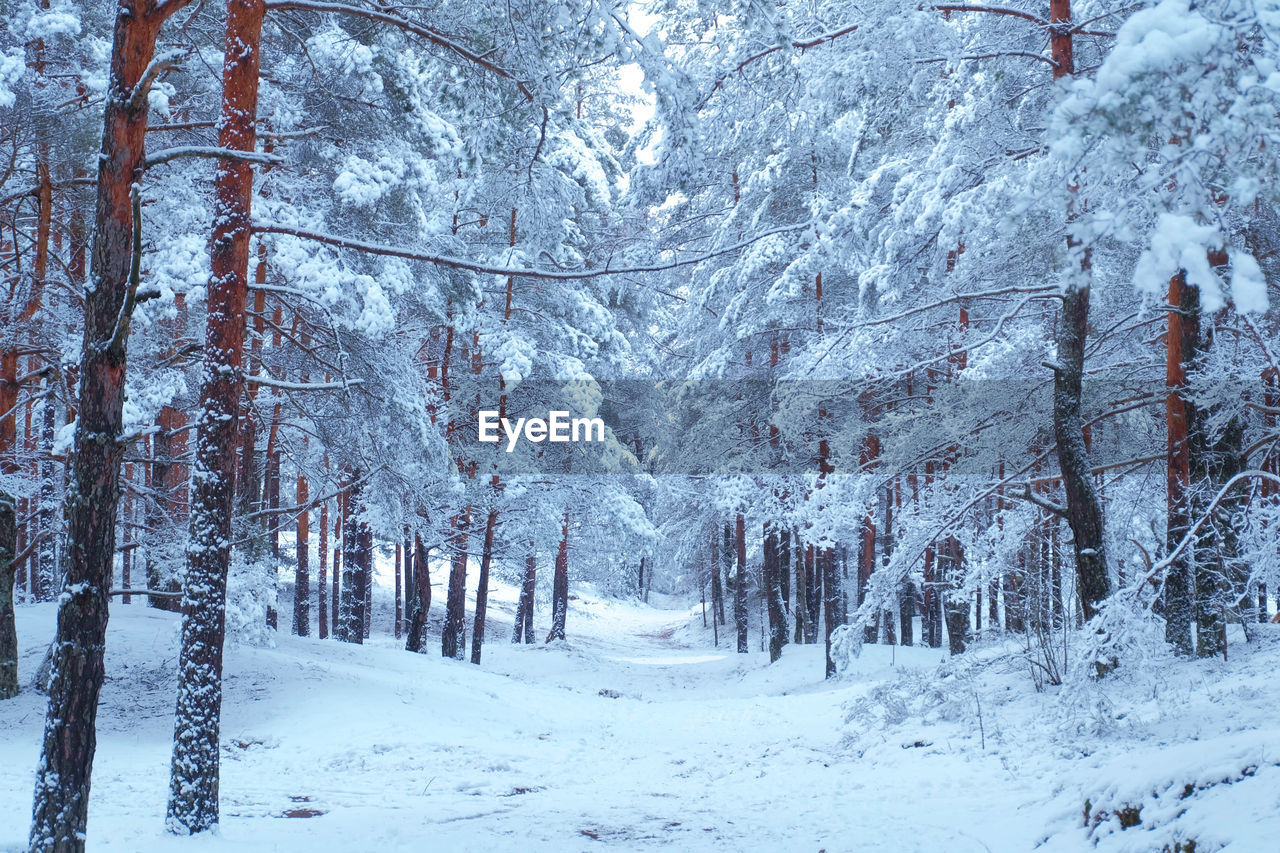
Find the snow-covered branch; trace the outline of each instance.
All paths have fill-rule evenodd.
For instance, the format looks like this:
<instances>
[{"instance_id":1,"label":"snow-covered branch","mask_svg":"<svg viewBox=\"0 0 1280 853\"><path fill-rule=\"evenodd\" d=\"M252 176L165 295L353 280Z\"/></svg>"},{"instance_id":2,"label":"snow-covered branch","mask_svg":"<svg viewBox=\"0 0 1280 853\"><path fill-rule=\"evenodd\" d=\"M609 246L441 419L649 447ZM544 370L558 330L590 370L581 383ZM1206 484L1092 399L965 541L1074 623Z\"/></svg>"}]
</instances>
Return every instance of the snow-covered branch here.
<instances>
[{"instance_id":1,"label":"snow-covered branch","mask_svg":"<svg viewBox=\"0 0 1280 853\"><path fill-rule=\"evenodd\" d=\"M343 390L351 386L361 385L363 381L355 379L335 382L314 383L294 382L276 379L263 374L244 377L247 383L287 391L306 391Z\"/></svg>"},{"instance_id":2,"label":"snow-covered branch","mask_svg":"<svg viewBox=\"0 0 1280 853\"><path fill-rule=\"evenodd\" d=\"M813 226L811 220L768 230L728 246L673 261L626 267L605 267L580 270L544 270L495 266L456 257L419 252L295 227L256 221L252 227L255 233L271 233L297 237L370 254L394 257L483 274L563 281L576 281L614 275L660 272L698 264L711 259L739 251L763 239L782 234L801 232Z\"/></svg>"},{"instance_id":3,"label":"snow-covered branch","mask_svg":"<svg viewBox=\"0 0 1280 853\"><path fill-rule=\"evenodd\" d=\"M215 146L180 146L162 150L147 157L146 163L149 168L181 158L199 158L229 160L264 165L278 165L284 163L284 158L279 155L260 152L239 151Z\"/></svg>"},{"instance_id":4,"label":"snow-covered branch","mask_svg":"<svg viewBox=\"0 0 1280 853\"><path fill-rule=\"evenodd\" d=\"M528 101L534 101L533 95L526 85L511 72L472 51L435 29L400 16L376 9L371 9L339 3L317 2L310 0L271 0L265 4L268 11L305 11L351 15L391 25L424 38L434 45L441 47L498 76L513 82Z\"/></svg>"}]
</instances>

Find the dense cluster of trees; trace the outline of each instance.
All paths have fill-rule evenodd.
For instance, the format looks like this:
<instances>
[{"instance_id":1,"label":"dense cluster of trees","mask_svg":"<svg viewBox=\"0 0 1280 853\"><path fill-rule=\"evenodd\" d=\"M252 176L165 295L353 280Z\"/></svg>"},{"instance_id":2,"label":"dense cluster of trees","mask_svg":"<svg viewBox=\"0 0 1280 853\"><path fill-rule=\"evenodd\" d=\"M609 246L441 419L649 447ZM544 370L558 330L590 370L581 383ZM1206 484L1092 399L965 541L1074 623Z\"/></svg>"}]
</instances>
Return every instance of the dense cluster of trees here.
<instances>
[{"instance_id":1,"label":"dense cluster of trees","mask_svg":"<svg viewBox=\"0 0 1280 853\"><path fill-rule=\"evenodd\" d=\"M441 653L481 663L491 572L522 588L512 640L532 642L539 587L550 587L549 641L566 639L570 576L614 592L704 591L716 637L731 618L737 651L748 651L753 619L774 661L788 642L827 644L827 676L862 642L946 644L954 654L983 636L1017 637L1035 679L1061 682L1073 669L1103 676L1141 643L1168 642L1179 654L1224 654L1228 624L1266 618L1276 575L1280 338L1269 306L1277 280L1278 18L1240 0L981 5L654 3L642 28L628 5L581 0L391 6L304 0L125 0L118 5L11 2L0 68L0 274L0 698L18 692L12 600L58 601L58 636L50 651L49 712L35 799L32 850L76 849L83 844L109 601L182 611L183 625L168 827L190 834L217 824L222 651L229 634L260 643L278 629L360 644L371 629L374 555L395 552L396 631L411 652L431 648L432 570L445 574ZM607 420L607 441L594 447L525 443L514 451L474 441L481 408L514 416L562 409ZM481 579L470 626L464 590L473 566ZM644 91L625 88L636 66Z\"/></svg>"}]
</instances>

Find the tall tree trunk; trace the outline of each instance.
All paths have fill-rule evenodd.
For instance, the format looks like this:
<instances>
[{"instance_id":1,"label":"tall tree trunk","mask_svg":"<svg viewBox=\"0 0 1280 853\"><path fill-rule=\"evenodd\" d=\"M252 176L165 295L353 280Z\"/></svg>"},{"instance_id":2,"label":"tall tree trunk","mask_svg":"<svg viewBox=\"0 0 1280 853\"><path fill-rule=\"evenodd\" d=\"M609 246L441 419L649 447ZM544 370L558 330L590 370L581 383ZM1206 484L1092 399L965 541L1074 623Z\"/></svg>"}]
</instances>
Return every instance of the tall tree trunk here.
<instances>
[{"instance_id":1,"label":"tall tree trunk","mask_svg":"<svg viewBox=\"0 0 1280 853\"><path fill-rule=\"evenodd\" d=\"M421 652L425 646L425 628L431 602L431 588L427 555L419 534L415 534L413 541L412 573L414 594L411 600L411 615L407 631L406 649L413 652Z\"/></svg>"},{"instance_id":2,"label":"tall tree trunk","mask_svg":"<svg viewBox=\"0 0 1280 853\"><path fill-rule=\"evenodd\" d=\"M157 417L157 432L152 439L152 455L150 470L152 495L146 503L145 519L148 530L145 535L146 585L148 589L175 593L181 590L180 580L165 571L165 565L173 554L168 548L174 505L171 494L176 486L174 473L177 466L175 448L179 441L174 435L175 431L186 423L181 412L169 406L164 406ZM148 596L148 606L176 613L180 608L180 599L168 597Z\"/></svg>"},{"instance_id":3,"label":"tall tree trunk","mask_svg":"<svg viewBox=\"0 0 1280 853\"><path fill-rule=\"evenodd\" d=\"M296 560L293 614L293 633L298 636L309 636L310 624L309 606L310 598L309 550L310 546L309 523L310 509L303 508L296 519ZM296 480L296 504L305 507L309 500L309 491L308 482L304 474L299 470Z\"/></svg>"},{"instance_id":4,"label":"tall tree trunk","mask_svg":"<svg viewBox=\"0 0 1280 853\"><path fill-rule=\"evenodd\" d=\"M394 561L394 607L393 634L395 639L400 639L402 634L402 622L403 618L402 601L402 556L405 561L404 568L407 572L407 563L409 555L398 542L395 546Z\"/></svg>"},{"instance_id":5,"label":"tall tree trunk","mask_svg":"<svg viewBox=\"0 0 1280 853\"><path fill-rule=\"evenodd\" d=\"M340 492L338 496L334 522L332 581L332 586L330 599L331 619L331 632L334 639L341 640L344 627L341 617L341 591L340 587L342 555L343 517L345 513L346 500L344 494Z\"/></svg>"},{"instance_id":6,"label":"tall tree trunk","mask_svg":"<svg viewBox=\"0 0 1280 853\"><path fill-rule=\"evenodd\" d=\"M318 633L319 639L326 639L329 635L328 612L326 596L328 549L328 500L321 502L319 510L319 527L317 543L317 611Z\"/></svg>"},{"instance_id":7,"label":"tall tree trunk","mask_svg":"<svg viewBox=\"0 0 1280 853\"><path fill-rule=\"evenodd\" d=\"M151 66L157 35L166 18L190 0L121 0L115 17L98 176L92 256L93 285L85 291L83 344L78 372L80 387L73 467L66 500L65 588L59 607L44 738L36 779L30 851L75 851L84 849L99 694L104 677L103 657L115 544L120 468L124 447L121 439L128 323L136 290L134 282L142 241L132 188L145 169L145 137L148 113L146 70Z\"/></svg>"},{"instance_id":8,"label":"tall tree trunk","mask_svg":"<svg viewBox=\"0 0 1280 853\"><path fill-rule=\"evenodd\" d=\"M280 553L279 537L280 527L280 513L281 457L278 443L281 406L276 402L268 434L268 439L265 456L264 492L268 514L266 518L270 559L270 580L272 592L271 602L275 601L279 583ZM272 602L266 607L266 625L274 630L278 628L278 613ZM279 348L279 334L280 310L276 309L273 349Z\"/></svg>"},{"instance_id":9,"label":"tall tree trunk","mask_svg":"<svg viewBox=\"0 0 1280 853\"><path fill-rule=\"evenodd\" d=\"M946 557L948 582L945 588L943 604L949 643L949 651L953 656L965 652L969 633L969 599L958 590L959 580L963 575L963 553L959 541L954 537L948 537L942 549Z\"/></svg>"},{"instance_id":10,"label":"tall tree trunk","mask_svg":"<svg viewBox=\"0 0 1280 853\"><path fill-rule=\"evenodd\" d=\"M790 612L791 542L791 531L789 527L783 526L779 530L779 548L778 571L780 592L784 615Z\"/></svg>"},{"instance_id":11,"label":"tall tree trunk","mask_svg":"<svg viewBox=\"0 0 1280 853\"><path fill-rule=\"evenodd\" d=\"M748 653L748 618L746 602L746 556L745 519L743 513L737 513L736 518L734 540L734 552L736 559L736 572L734 586L734 611L738 653Z\"/></svg>"},{"instance_id":12,"label":"tall tree trunk","mask_svg":"<svg viewBox=\"0 0 1280 853\"><path fill-rule=\"evenodd\" d=\"M530 541L529 546L529 551L526 557L526 566L517 609L516 623L512 642L534 644L533 623L534 599L536 588L536 552L534 548L534 542Z\"/></svg>"},{"instance_id":13,"label":"tall tree trunk","mask_svg":"<svg viewBox=\"0 0 1280 853\"><path fill-rule=\"evenodd\" d=\"M447 594L445 619L442 631L442 656L462 660L465 652L464 624L465 620L465 588L467 568L467 543L471 509L469 505L463 512L453 517L452 522L453 529L450 558L450 571Z\"/></svg>"},{"instance_id":14,"label":"tall tree trunk","mask_svg":"<svg viewBox=\"0 0 1280 853\"><path fill-rule=\"evenodd\" d=\"M840 600L842 594L840 580L836 567L835 550L831 548L824 548L818 553L817 562L823 581L824 640L825 646L825 678L832 678L836 673L836 666L831 654L831 637L840 619Z\"/></svg>"},{"instance_id":15,"label":"tall tree trunk","mask_svg":"<svg viewBox=\"0 0 1280 853\"><path fill-rule=\"evenodd\" d=\"M56 434L56 399L54 395L54 377L46 376L43 383L44 400L42 406L41 430L40 441L41 455L39 482L39 528L45 536L38 549L35 577L35 597L37 601L53 601L58 575L56 530L59 523L58 485L60 478L52 457Z\"/></svg>"},{"instance_id":16,"label":"tall tree trunk","mask_svg":"<svg viewBox=\"0 0 1280 853\"><path fill-rule=\"evenodd\" d=\"M1073 533L1078 592L1085 621L1096 615L1098 605L1111 593L1105 544L1102 506L1095 487L1085 441L1082 408L1082 385L1085 344L1087 337L1091 271L1090 250L1068 236L1069 257L1079 256L1079 269L1073 271L1064 295L1057 335L1057 358L1053 365L1054 377L1053 417L1057 456L1065 490L1067 519ZM1071 0L1050 0L1051 46L1054 80L1074 75ZM1068 221L1075 219L1075 209L1068 209Z\"/></svg>"},{"instance_id":17,"label":"tall tree trunk","mask_svg":"<svg viewBox=\"0 0 1280 853\"><path fill-rule=\"evenodd\" d=\"M781 656L783 647L787 641L787 625L781 590L781 576L783 572L781 547L777 525L766 523L764 527L764 579L769 628L769 642L770 662L776 662Z\"/></svg>"},{"instance_id":18,"label":"tall tree trunk","mask_svg":"<svg viewBox=\"0 0 1280 853\"><path fill-rule=\"evenodd\" d=\"M569 510L566 506L563 518L561 538L554 566L552 597L552 624L546 639L547 643L557 640L565 641L568 600L568 537L570 518Z\"/></svg>"},{"instance_id":19,"label":"tall tree trunk","mask_svg":"<svg viewBox=\"0 0 1280 853\"><path fill-rule=\"evenodd\" d=\"M710 564L709 569L712 600L712 612L713 636L718 647L718 627L725 624L724 617L724 599L721 568L718 525L713 525L710 536Z\"/></svg>"},{"instance_id":20,"label":"tall tree trunk","mask_svg":"<svg viewBox=\"0 0 1280 853\"><path fill-rule=\"evenodd\" d=\"M471 652L471 663L480 665L487 607L487 596L495 530L498 516L497 501L498 486L495 478L494 504L490 509L486 522L478 583Z\"/></svg>"},{"instance_id":21,"label":"tall tree trunk","mask_svg":"<svg viewBox=\"0 0 1280 853\"><path fill-rule=\"evenodd\" d=\"M17 526L16 503L13 497L0 490L0 700L15 697L19 691L17 666L18 650L14 608L15 567L13 560L17 552Z\"/></svg>"},{"instance_id":22,"label":"tall tree trunk","mask_svg":"<svg viewBox=\"0 0 1280 853\"><path fill-rule=\"evenodd\" d=\"M808 617L808 581L804 556L805 548L797 532L795 537L794 564L795 581L794 585L795 593L795 604L794 611L796 622L794 637L796 643L810 643L813 632Z\"/></svg>"},{"instance_id":23,"label":"tall tree trunk","mask_svg":"<svg viewBox=\"0 0 1280 853\"><path fill-rule=\"evenodd\" d=\"M1198 336L1198 290L1186 284L1185 271L1180 271L1170 280L1168 324L1166 344L1167 515L1166 546L1171 553L1191 527L1191 495L1190 490L1191 450L1189 435L1195 415L1194 406L1185 396L1186 370L1195 355ZM1195 550L1187 547L1173 562L1166 574L1164 592L1164 615L1166 623L1166 639L1178 655L1188 656L1192 654L1193 579Z\"/></svg>"},{"instance_id":24,"label":"tall tree trunk","mask_svg":"<svg viewBox=\"0 0 1280 853\"><path fill-rule=\"evenodd\" d=\"M349 479L352 485L347 490L344 506L346 513L343 524L343 625L340 639L349 643L362 644L365 636L366 607L371 576L372 552L372 533L367 520L367 507L363 498L363 490L359 483L362 471L357 470L350 472Z\"/></svg>"},{"instance_id":25,"label":"tall tree trunk","mask_svg":"<svg viewBox=\"0 0 1280 853\"><path fill-rule=\"evenodd\" d=\"M413 552L413 544L408 524L404 526L403 543L400 547L403 558L401 579L403 587L403 608L401 612L401 624L396 628L398 638L408 630L416 593L413 585L414 579L412 566Z\"/></svg>"},{"instance_id":26,"label":"tall tree trunk","mask_svg":"<svg viewBox=\"0 0 1280 853\"><path fill-rule=\"evenodd\" d=\"M211 250L211 276L208 291L206 337L192 494L173 756L166 824L172 833L200 833L217 825L219 818L219 756L226 585L230 556L232 503L235 489L235 444L244 384L242 368L247 294L253 172L249 163L219 159L215 175L215 211ZM228 0L219 146L236 151L254 151L263 0Z\"/></svg>"}]
</instances>

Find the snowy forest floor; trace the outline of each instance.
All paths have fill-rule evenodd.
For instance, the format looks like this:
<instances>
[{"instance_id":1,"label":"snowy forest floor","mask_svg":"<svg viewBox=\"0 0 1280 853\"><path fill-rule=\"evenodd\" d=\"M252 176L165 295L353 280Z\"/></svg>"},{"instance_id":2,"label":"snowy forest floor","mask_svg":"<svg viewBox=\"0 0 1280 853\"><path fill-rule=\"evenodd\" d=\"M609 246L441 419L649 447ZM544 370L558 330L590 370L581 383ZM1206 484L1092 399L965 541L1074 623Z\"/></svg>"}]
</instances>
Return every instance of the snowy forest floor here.
<instances>
[{"instance_id":1,"label":"snowy forest floor","mask_svg":"<svg viewBox=\"0 0 1280 853\"><path fill-rule=\"evenodd\" d=\"M654 595L654 606L599 598L580 587L570 606L567 645L512 646L508 640L515 590L495 583L482 667L429 655L408 654L387 634L389 601L380 600L372 639L361 646L279 635L275 649L232 645L227 649L223 736L222 825L217 835L193 841L165 835L162 827L175 695L178 618L137 604L112 607L89 827L89 850L390 851L651 849L809 851L1156 850L1194 837L1197 850L1273 850L1280 831L1280 697L1273 678L1280 652L1280 626L1262 626L1253 643L1234 642L1231 661L1170 662L1114 675L1098 686L1036 691L1007 646L991 642L951 666L940 650L868 646L841 679L823 681L822 646L786 646L782 661L770 666L753 628L751 654L732 654L723 631L716 649L698 608ZM0 850L23 850L46 699L29 688L0 707ZM29 684L54 627L52 604L18 608L22 680Z\"/></svg>"}]
</instances>

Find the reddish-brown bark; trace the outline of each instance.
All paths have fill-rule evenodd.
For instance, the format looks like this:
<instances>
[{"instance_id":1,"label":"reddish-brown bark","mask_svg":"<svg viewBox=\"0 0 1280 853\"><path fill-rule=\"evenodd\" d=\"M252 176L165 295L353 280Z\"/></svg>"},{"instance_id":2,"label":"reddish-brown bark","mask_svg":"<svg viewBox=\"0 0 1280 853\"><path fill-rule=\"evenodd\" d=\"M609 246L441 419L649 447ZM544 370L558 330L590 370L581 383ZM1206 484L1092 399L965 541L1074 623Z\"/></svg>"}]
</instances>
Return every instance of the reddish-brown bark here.
<instances>
[{"instance_id":1,"label":"reddish-brown bark","mask_svg":"<svg viewBox=\"0 0 1280 853\"><path fill-rule=\"evenodd\" d=\"M219 757L226 580L230 557L231 521L235 482L235 450L244 383L243 364L253 175L250 163L219 159L215 179L215 205L211 249L211 275L208 290L204 364L197 427L181 649L171 780L166 825L174 833L197 833L214 827L219 819ZM229 0L227 14L219 147L249 152L255 149L261 28L264 14L263 0Z\"/></svg>"},{"instance_id":2,"label":"reddish-brown bark","mask_svg":"<svg viewBox=\"0 0 1280 853\"><path fill-rule=\"evenodd\" d=\"M134 228L134 187L145 168L145 138L148 116L146 75L153 59L157 36L166 19L190 0L121 0L115 20L98 169L93 245L93 283L85 292L83 347L78 372L80 386L75 459L67 495L66 594L60 602L45 733L35 792L30 847L32 851L83 850L93 756L98 698L104 676L103 657L119 495L119 475L123 449L121 438L128 322L132 301L130 287L136 248L142 243Z\"/></svg>"}]
</instances>

